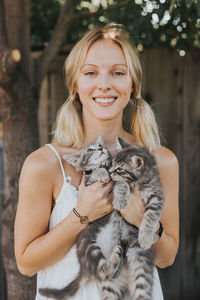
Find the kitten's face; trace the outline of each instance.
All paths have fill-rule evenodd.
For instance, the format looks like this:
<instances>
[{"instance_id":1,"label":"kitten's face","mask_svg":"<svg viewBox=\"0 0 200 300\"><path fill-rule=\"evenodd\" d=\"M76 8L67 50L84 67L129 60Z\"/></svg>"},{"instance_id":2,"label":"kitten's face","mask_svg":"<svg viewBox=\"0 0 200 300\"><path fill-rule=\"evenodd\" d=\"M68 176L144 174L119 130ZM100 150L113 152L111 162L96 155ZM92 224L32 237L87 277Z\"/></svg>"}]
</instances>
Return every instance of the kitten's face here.
<instances>
[{"instance_id":1,"label":"kitten's face","mask_svg":"<svg viewBox=\"0 0 200 300\"><path fill-rule=\"evenodd\" d=\"M113 161L112 166L109 170L110 175L113 181L122 181L133 182L137 180L140 176L142 172L144 166L144 162L143 158L138 155L129 152L132 152L129 150L124 150L115 157Z\"/></svg>"},{"instance_id":2,"label":"kitten's face","mask_svg":"<svg viewBox=\"0 0 200 300\"><path fill-rule=\"evenodd\" d=\"M74 166L77 170L78 171L83 171L92 170L102 165L106 167L110 158L111 161L109 150L101 144L97 142L87 146L83 149L78 152L78 153L71 155L66 155L65 154L64 159Z\"/></svg>"}]
</instances>

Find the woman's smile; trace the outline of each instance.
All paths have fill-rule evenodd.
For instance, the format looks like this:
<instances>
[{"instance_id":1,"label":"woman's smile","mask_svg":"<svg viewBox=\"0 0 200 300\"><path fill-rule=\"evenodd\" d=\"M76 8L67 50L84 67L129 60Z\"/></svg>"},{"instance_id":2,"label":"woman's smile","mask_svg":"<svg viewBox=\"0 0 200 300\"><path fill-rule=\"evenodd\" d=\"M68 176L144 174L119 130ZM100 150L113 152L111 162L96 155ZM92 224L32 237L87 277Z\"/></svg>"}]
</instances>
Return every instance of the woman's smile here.
<instances>
[{"instance_id":1,"label":"woman's smile","mask_svg":"<svg viewBox=\"0 0 200 300\"><path fill-rule=\"evenodd\" d=\"M113 101L116 101L118 97L110 96L100 96L98 97L93 97L93 100L98 104L105 106L111 105L115 102Z\"/></svg>"}]
</instances>

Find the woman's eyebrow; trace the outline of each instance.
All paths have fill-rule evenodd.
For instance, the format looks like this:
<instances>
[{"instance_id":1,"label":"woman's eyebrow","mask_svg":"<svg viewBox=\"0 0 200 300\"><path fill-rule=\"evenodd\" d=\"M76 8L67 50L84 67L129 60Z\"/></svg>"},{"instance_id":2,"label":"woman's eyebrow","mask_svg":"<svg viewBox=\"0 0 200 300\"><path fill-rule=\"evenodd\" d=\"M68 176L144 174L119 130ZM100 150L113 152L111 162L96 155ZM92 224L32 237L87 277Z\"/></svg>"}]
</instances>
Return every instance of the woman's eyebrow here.
<instances>
[{"instance_id":1,"label":"woman's eyebrow","mask_svg":"<svg viewBox=\"0 0 200 300\"><path fill-rule=\"evenodd\" d=\"M82 66L81 69L81 70L85 67L91 66L96 67L98 67L98 65L92 64L86 64ZM112 66L112 67L121 66L128 68L127 65L123 64L115 64L113 65Z\"/></svg>"},{"instance_id":2,"label":"woman's eyebrow","mask_svg":"<svg viewBox=\"0 0 200 300\"><path fill-rule=\"evenodd\" d=\"M97 67L97 65L91 64L86 64L82 66L81 69L85 67L92 66Z\"/></svg>"},{"instance_id":3,"label":"woman's eyebrow","mask_svg":"<svg viewBox=\"0 0 200 300\"><path fill-rule=\"evenodd\" d=\"M112 66L122 66L128 68L127 65L123 64L115 64Z\"/></svg>"}]
</instances>

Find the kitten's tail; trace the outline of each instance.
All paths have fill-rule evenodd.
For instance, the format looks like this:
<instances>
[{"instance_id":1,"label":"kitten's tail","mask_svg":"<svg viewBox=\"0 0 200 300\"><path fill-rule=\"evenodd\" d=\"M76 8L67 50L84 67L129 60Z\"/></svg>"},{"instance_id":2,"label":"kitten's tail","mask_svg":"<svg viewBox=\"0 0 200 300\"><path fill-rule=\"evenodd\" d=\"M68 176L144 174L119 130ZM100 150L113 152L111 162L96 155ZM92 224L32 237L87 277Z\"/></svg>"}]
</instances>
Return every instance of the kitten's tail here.
<instances>
[{"instance_id":1,"label":"kitten's tail","mask_svg":"<svg viewBox=\"0 0 200 300\"><path fill-rule=\"evenodd\" d=\"M68 299L76 293L79 288L80 278L78 277L77 276L74 280L65 287L63 289L59 289L53 288L54 289L46 288L39 288L39 293L43 296L45 296L49 298L60 299L60 300L64 299Z\"/></svg>"}]
</instances>

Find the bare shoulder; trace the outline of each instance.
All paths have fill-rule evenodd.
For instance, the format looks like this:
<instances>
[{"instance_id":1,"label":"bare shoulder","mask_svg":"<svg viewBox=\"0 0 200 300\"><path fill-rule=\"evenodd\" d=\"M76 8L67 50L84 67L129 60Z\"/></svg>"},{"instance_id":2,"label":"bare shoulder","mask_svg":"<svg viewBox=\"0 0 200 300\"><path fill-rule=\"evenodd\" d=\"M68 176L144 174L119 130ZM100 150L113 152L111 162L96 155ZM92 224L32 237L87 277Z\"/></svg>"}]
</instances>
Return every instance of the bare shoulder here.
<instances>
[{"instance_id":1,"label":"bare shoulder","mask_svg":"<svg viewBox=\"0 0 200 300\"><path fill-rule=\"evenodd\" d=\"M161 146L152 152L152 153L155 157L157 164L161 180L164 185L165 181L167 183L172 182L172 184L178 185L179 171L179 166L178 161L176 156L172 151L167 148L163 146Z\"/></svg>"},{"instance_id":2,"label":"bare shoulder","mask_svg":"<svg viewBox=\"0 0 200 300\"><path fill-rule=\"evenodd\" d=\"M178 168L178 160L175 154L169 149L163 146L160 146L160 147L153 151L152 154L155 156L158 166L162 168L162 167L166 167L170 168L171 167Z\"/></svg>"},{"instance_id":3,"label":"bare shoulder","mask_svg":"<svg viewBox=\"0 0 200 300\"><path fill-rule=\"evenodd\" d=\"M36 177L39 179L41 176L42 178L46 177L47 181L55 183L55 181L57 174L60 174L60 167L59 162L57 157L50 147L46 146L43 146L38 149L30 154L25 160L22 169L21 175L27 176L27 175L31 177L31 178ZM70 148L66 147L60 147L56 145L53 145L61 158L64 154L69 154L78 150Z\"/></svg>"},{"instance_id":4,"label":"bare shoulder","mask_svg":"<svg viewBox=\"0 0 200 300\"><path fill-rule=\"evenodd\" d=\"M22 168L22 172L36 172L41 174L43 173L44 175L48 173L51 169L56 167L57 162L55 156L49 148L45 146L43 146L38 149L30 154L25 160Z\"/></svg>"}]
</instances>

